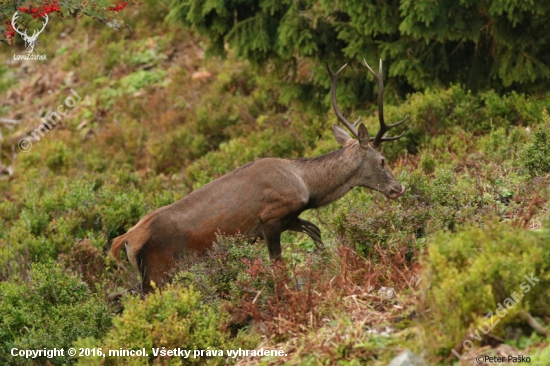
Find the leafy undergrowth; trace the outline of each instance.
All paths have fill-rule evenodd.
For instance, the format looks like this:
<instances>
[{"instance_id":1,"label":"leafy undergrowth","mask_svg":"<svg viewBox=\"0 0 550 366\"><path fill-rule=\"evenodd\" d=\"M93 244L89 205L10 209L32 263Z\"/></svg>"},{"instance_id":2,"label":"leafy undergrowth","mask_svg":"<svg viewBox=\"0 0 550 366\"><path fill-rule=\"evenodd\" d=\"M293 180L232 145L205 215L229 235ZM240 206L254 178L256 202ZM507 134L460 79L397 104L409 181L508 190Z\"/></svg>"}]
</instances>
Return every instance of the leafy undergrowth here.
<instances>
[{"instance_id":1,"label":"leafy undergrowth","mask_svg":"<svg viewBox=\"0 0 550 366\"><path fill-rule=\"evenodd\" d=\"M226 326L234 334L252 329L265 338L257 347L284 350L285 357L245 358L237 364L317 364L321 359L324 364L334 364L345 361L360 364L371 363L389 352L383 348L398 346L394 334L401 328L405 328L414 309L409 297L397 298L396 293L411 293L417 286L416 274L418 263L406 261L404 253L380 250L378 261L369 261L345 244L305 254L300 261L293 262L287 261L270 263L262 243L249 244L243 237L225 238L219 237L206 259L191 265L187 263L179 270L174 281L176 285L191 286L200 291L205 302L217 305L231 315Z\"/></svg>"},{"instance_id":2,"label":"leafy undergrowth","mask_svg":"<svg viewBox=\"0 0 550 366\"><path fill-rule=\"evenodd\" d=\"M489 221L482 226L468 226L456 233L438 232L432 239L422 263L423 271L419 309L425 349L429 354L440 356L439 360L451 360L454 356L466 354L468 350L490 346L498 347L504 339L508 345L527 349L526 353L532 353L532 349L546 345L545 338L550 335L550 331L542 325L547 321L548 307L550 303L548 289L550 278L550 231L546 229L531 231L514 229L499 222ZM545 358L538 361L549 361Z\"/></svg>"},{"instance_id":3,"label":"leafy undergrowth","mask_svg":"<svg viewBox=\"0 0 550 366\"><path fill-rule=\"evenodd\" d=\"M40 349L69 348L78 337L103 337L111 325L112 315L108 305L81 280L79 275L68 273L62 266L34 264L31 269L31 275L24 281L15 280L0 283L0 342L1 346L0 361L4 364L28 364L28 360L22 357L17 358L9 357L13 348L27 350ZM71 361L72 357L66 354L56 359L56 363L61 364ZM41 358L46 361L46 356Z\"/></svg>"},{"instance_id":4,"label":"leafy undergrowth","mask_svg":"<svg viewBox=\"0 0 550 366\"><path fill-rule=\"evenodd\" d=\"M11 347L161 347L284 350L284 357L231 359L215 356L192 361L199 364L296 364L327 365L384 364L406 347L423 356L429 364L468 364L478 354L528 354L540 365L549 364L548 307L549 280L550 120L550 94L525 95L513 92L502 96L490 90L473 95L458 86L415 93L385 109L387 121L411 116L403 139L382 146L398 180L408 188L395 202L363 189L354 189L338 202L302 216L320 225L327 249L318 253L308 236L292 233L283 234L283 262L269 263L264 243L248 244L242 237L220 238L206 258L185 258L175 276L173 285L149 296L125 295L122 315L106 301L110 294L138 285L139 279L128 263L120 265L107 253L113 238L129 230L146 212L171 203L193 190L249 161L268 156L290 158L315 156L338 148L329 128L334 121L328 94L317 96L326 103L323 111L294 100L266 72L255 70L231 55L225 60L204 59L202 41L186 30L162 22L165 15L156 2L146 0L142 7L128 9L133 34L116 33L90 21L63 24L54 14L40 44L53 62L10 62L1 66L0 119L20 121L1 125L0 178L0 301L2 344ZM51 131L42 131L29 152L17 151L17 141L34 133L40 121L66 100L72 87L82 97ZM482 332L486 314L497 309L532 273L539 281L492 331ZM107 358L109 364L179 364L190 360L151 356L147 358ZM346 109L350 119L360 114L372 133L378 125L371 103L363 109ZM36 359L36 363L66 364L76 359ZM99 364L101 360L83 357L80 363ZM460 360L451 350L461 355L471 346L472 350ZM24 360L9 358L1 363L14 364Z\"/></svg>"}]
</instances>

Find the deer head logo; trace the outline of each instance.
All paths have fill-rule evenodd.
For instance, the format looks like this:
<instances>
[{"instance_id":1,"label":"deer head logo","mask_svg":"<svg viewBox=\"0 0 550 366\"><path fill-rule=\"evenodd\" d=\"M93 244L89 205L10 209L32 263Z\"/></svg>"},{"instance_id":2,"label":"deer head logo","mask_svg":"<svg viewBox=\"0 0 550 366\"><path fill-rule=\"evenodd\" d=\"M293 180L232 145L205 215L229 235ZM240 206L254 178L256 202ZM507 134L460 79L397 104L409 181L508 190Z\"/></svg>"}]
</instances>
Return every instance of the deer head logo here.
<instances>
[{"instance_id":1,"label":"deer head logo","mask_svg":"<svg viewBox=\"0 0 550 366\"><path fill-rule=\"evenodd\" d=\"M32 36L27 35L27 30L25 30L22 33L16 24L16 20L20 17L18 10L13 15L11 23L14 30L19 34L20 34L25 42L26 46L27 53L32 53L36 44L38 35L43 31L47 24L49 19L47 14L44 15L45 22L43 24L42 29L38 30L34 30Z\"/></svg>"}]
</instances>

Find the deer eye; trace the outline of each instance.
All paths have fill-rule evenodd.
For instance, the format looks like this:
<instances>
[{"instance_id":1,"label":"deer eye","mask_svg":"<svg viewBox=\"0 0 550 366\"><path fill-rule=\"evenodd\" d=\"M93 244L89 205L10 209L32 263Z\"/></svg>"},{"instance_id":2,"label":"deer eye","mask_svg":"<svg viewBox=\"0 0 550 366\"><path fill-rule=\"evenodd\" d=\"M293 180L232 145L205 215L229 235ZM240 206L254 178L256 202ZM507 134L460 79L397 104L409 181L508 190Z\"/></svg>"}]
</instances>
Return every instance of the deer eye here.
<instances>
[{"instance_id":1,"label":"deer eye","mask_svg":"<svg viewBox=\"0 0 550 366\"><path fill-rule=\"evenodd\" d=\"M383 169L385 166L385 159L383 158L380 159L380 164Z\"/></svg>"}]
</instances>

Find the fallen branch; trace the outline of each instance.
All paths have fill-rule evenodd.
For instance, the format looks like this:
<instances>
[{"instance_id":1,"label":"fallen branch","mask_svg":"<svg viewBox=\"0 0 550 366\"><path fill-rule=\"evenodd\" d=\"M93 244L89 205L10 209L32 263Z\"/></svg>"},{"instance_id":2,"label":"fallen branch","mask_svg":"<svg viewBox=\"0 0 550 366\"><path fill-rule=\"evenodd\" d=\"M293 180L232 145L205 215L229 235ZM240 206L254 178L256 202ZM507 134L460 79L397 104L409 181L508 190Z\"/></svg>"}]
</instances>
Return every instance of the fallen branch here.
<instances>
[{"instance_id":1,"label":"fallen branch","mask_svg":"<svg viewBox=\"0 0 550 366\"><path fill-rule=\"evenodd\" d=\"M548 330L537 321L530 313L526 312L522 312L521 315L535 331L541 335L548 337L550 336L550 331Z\"/></svg>"}]
</instances>

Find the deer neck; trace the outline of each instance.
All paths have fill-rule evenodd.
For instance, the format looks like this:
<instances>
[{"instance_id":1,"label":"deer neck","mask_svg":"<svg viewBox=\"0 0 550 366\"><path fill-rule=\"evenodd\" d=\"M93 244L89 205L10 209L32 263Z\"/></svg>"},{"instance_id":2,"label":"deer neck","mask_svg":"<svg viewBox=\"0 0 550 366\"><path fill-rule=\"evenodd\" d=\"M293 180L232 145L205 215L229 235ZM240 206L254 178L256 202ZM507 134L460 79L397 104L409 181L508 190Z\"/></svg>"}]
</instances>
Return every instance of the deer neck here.
<instances>
[{"instance_id":1,"label":"deer neck","mask_svg":"<svg viewBox=\"0 0 550 366\"><path fill-rule=\"evenodd\" d=\"M300 160L300 167L301 177L309 192L309 201L308 208L316 208L331 203L344 196L349 190L358 185L355 178L360 165L360 160L357 155L358 151L357 143L344 146L340 149L318 157Z\"/></svg>"}]
</instances>

